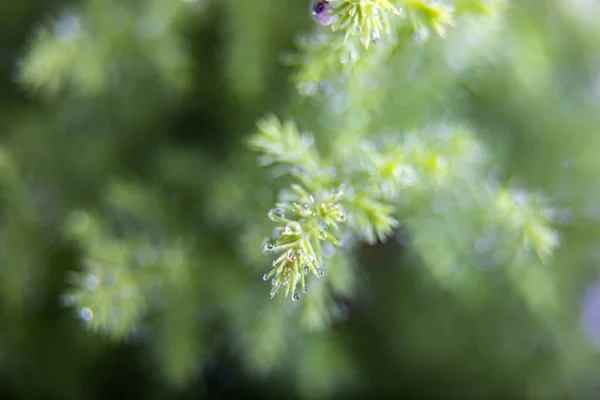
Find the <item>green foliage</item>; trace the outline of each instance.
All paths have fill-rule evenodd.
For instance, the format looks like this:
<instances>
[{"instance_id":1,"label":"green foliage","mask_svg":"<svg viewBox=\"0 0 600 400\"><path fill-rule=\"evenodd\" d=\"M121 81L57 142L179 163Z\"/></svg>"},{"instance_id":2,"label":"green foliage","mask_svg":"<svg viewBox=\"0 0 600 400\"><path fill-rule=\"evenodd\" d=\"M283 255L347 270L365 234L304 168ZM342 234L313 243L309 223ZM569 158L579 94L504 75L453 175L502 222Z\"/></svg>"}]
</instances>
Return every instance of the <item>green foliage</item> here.
<instances>
[{"instance_id":1,"label":"green foliage","mask_svg":"<svg viewBox=\"0 0 600 400\"><path fill-rule=\"evenodd\" d=\"M499 254L494 262L511 264L513 255L523 250L533 251L542 263L559 245L558 231L552 226L551 213L555 213L539 195L532 195L521 189L510 189L489 181L486 176L487 152L469 131L463 127L441 126L429 127L423 131L404 134L402 140L379 140L380 146L365 140L344 159L334 164L323 164L313 147L314 139L309 133L301 134L292 122L281 123L272 115L258 123L260 132L250 139L250 146L264 154L260 159L263 165L283 164L302 185L292 184L291 189L282 191L279 201L267 216L279 224L274 231L274 237L266 239L263 252L280 254L273 262L273 268L263 276L263 281L272 280L271 298L284 288L286 297L290 294L295 301L301 299L295 288L299 283L306 292L306 276L312 273L318 277L325 276L321 241L340 246L340 233L338 223L347 221L358 238L374 245L377 240L385 242L398 225L397 217L415 231L417 248L435 271L465 262L452 256L453 245L449 244L449 255L436 248L447 239L434 237L428 230L422 237L418 231L423 228L425 222L416 222L410 212L424 202L440 202L445 207L460 207L461 219L455 227L465 231L465 226L480 225L470 235L460 234L468 241L473 241L482 253L488 251L489 242L493 243L489 251ZM453 233L443 232L450 237L458 237Z\"/></svg>"},{"instance_id":2,"label":"green foliage","mask_svg":"<svg viewBox=\"0 0 600 400\"><path fill-rule=\"evenodd\" d=\"M354 35L360 35L362 41L367 49L372 40L378 40L384 34L388 35L391 33L390 20L390 15L401 16L400 11L391 3L387 0L376 0L374 1L346 1L342 2L332 10L332 18L336 21L333 30L346 30L345 39Z\"/></svg>"},{"instance_id":3,"label":"green foliage","mask_svg":"<svg viewBox=\"0 0 600 400\"><path fill-rule=\"evenodd\" d=\"M324 34L319 30L311 35L301 37L299 41L299 53L285 55L284 62L298 67L295 80L301 93L305 95L314 95L322 82L340 77L373 70L385 62L393 53L406 44L411 35L418 42L423 43L428 41L432 33L441 38L445 38L447 29L454 26L456 22L473 15L489 19L500 14L504 7L504 1L471 0L445 1L423 0L405 0L394 2L386 0L337 0L331 2L328 18L332 20L331 28L336 34Z\"/></svg>"},{"instance_id":4,"label":"green foliage","mask_svg":"<svg viewBox=\"0 0 600 400\"><path fill-rule=\"evenodd\" d=\"M189 71L189 62L178 34L178 27L190 7L188 3L182 1L168 6L163 1L157 0L140 5L110 1L86 1L80 7L64 12L55 20L39 29L31 49L20 70L19 79L27 85L51 95L68 88L83 95L94 95L120 85L126 85L140 73L131 63L134 58L146 59L143 67L148 70L143 72L157 75L176 88L185 88ZM130 19L136 21L137 25L129 24Z\"/></svg>"},{"instance_id":5,"label":"green foliage","mask_svg":"<svg viewBox=\"0 0 600 400\"><path fill-rule=\"evenodd\" d=\"M600 33L594 2L471 0L343 0L312 2L313 24L308 0L140 1L86 0L48 11L27 0L0 5L0 32L14 53L27 48L10 78L0 57L0 140L0 323L0 373L21 397L74 399L115 397L111 383L123 377L139 397L218 397L223 381L258 387L257 397L337 398L404 397L494 398L499 391L512 398L595 398L598 361L579 325L589 313L580 302L597 274L600 212L598 205L598 56ZM314 4L325 5L323 14L315 13Z\"/></svg>"}]
</instances>

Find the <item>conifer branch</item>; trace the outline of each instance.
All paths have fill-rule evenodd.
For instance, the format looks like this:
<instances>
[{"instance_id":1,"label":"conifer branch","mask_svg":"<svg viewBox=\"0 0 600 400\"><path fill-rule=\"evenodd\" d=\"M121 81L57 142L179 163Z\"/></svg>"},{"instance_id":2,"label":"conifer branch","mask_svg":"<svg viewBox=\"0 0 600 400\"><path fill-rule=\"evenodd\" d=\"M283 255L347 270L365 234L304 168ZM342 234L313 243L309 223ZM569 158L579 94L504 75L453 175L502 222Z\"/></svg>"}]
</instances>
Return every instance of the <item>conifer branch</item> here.
<instances>
[{"instance_id":1,"label":"conifer branch","mask_svg":"<svg viewBox=\"0 0 600 400\"><path fill-rule=\"evenodd\" d=\"M458 19L466 15L479 15L483 18L490 18L503 10L505 4L505 0L459 0L451 1L423 0L400 0L396 1L380 0L313 0L311 8L313 16L317 22L330 28L331 32L327 34L319 30L310 35L302 36L298 41L298 52L284 55L283 62L287 65L298 67L294 79L301 95L311 96L317 93L324 82L350 76L361 72L372 71L385 61L394 50L407 40L405 33L410 32L414 41L426 42L433 34L445 39L448 29L456 25Z\"/></svg>"},{"instance_id":2,"label":"conifer branch","mask_svg":"<svg viewBox=\"0 0 600 400\"><path fill-rule=\"evenodd\" d=\"M281 192L281 201L268 213L268 217L277 224L275 237L267 239L263 247L263 252L277 255L269 272L264 274L263 281L272 281L271 297L283 290L295 300L301 299L296 286L306 291L307 276L313 274L320 278L325 274L321 246L327 241L336 246L341 246L342 230L349 230L368 243L385 242L399 225L398 218L403 209L409 209L422 200L464 185L477 192L486 187L484 196L478 195L473 198L474 203L468 209L475 213L489 211L491 223L502 229L507 237L519 238L523 249L533 251L543 264L560 242L558 233L546 216L547 207L540 196L531 196L525 192L516 192L493 185L488 182L483 171L486 158L486 151L464 127L440 126L405 134L403 140L385 140L378 145L366 140L345 159L326 167L336 173L328 175L321 170L314 171L318 157L312 146L301 145L300 135L292 122L283 124L272 116L258 123L259 132L249 140L253 148L268 155L271 164L278 162L294 165L296 178L307 185L291 184L291 190ZM301 160L305 160L310 168L303 168ZM292 148L298 148L298 154L290 154Z\"/></svg>"}]
</instances>

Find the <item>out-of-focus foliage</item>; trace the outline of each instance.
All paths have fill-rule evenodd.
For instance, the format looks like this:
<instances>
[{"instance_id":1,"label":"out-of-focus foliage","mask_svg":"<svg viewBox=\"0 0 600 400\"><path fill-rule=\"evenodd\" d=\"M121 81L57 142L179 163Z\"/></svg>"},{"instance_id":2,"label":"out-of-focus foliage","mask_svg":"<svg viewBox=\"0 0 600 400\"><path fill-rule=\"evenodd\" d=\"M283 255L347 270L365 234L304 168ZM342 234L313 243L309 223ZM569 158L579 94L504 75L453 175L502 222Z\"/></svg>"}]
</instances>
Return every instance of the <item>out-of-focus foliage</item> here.
<instances>
[{"instance_id":1,"label":"out-of-focus foliage","mask_svg":"<svg viewBox=\"0 0 600 400\"><path fill-rule=\"evenodd\" d=\"M460 1L336 1L316 25L310 0L246 0L25 1L0 3L0 271L0 391L17 398L200 397L264 398L383 397L464 398L597 399L600 334L598 276L600 136L600 9L594 0ZM282 286L286 277L268 273L282 266L295 273L287 282L309 290L297 303L271 295L262 275ZM262 254L269 236L269 251L282 250L272 257ZM304 278L301 260L310 273Z\"/></svg>"}]
</instances>

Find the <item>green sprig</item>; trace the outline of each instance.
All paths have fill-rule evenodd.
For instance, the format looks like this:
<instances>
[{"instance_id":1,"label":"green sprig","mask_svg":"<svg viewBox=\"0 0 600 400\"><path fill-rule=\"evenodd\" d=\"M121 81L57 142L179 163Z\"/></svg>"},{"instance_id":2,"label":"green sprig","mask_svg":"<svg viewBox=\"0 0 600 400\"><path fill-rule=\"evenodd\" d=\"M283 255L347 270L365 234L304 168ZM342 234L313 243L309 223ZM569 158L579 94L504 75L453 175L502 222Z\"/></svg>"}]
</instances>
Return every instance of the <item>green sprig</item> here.
<instances>
[{"instance_id":1,"label":"green sprig","mask_svg":"<svg viewBox=\"0 0 600 400\"><path fill-rule=\"evenodd\" d=\"M388 0L347 0L335 7L332 14L338 21L331 27L335 31L345 31L345 41L351 36L360 35L365 48L368 48L373 40L377 40L384 34L388 35L392 32L390 16L393 15L400 17L402 12Z\"/></svg>"},{"instance_id":2,"label":"green sprig","mask_svg":"<svg viewBox=\"0 0 600 400\"><path fill-rule=\"evenodd\" d=\"M386 241L400 224L397 213L423 208L422 202L432 202L435 197L443 194L460 200L460 212L486 215L494 229L500 228L506 238L514 238L518 240L499 240L495 242L498 247L509 246L501 252L519 251L512 245L519 240L519 247L533 250L543 264L559 244L559 235L546 216L548 207L542 197L490 183L485 174L487 153L466 127L433 126L418 132L407 133L399 140L362 141L354 151L347 152L330 165L324 162L314 149L312 141L302 141L302 136L293 122L280 123L276 117L270 116L258 123L259 131L250 141L253 147L267 154L272 164L279 163L294 167L289 172L299 181L280 193L280 200L267 216L277 224L273 236L265 242L263 252L276 255L269 273L265 273L263 280L272 282L271 297L283 291L294 300L299 300L298 286L306 292L307 277L312 274L321 278L324 274L322 245L326 242L339 247L344 229L370 244ZM408 213L405 217L408 229L416 228L412 216ZM420 241L419 248L429 246ZM465 189L464 193L457 193L458 188ZM478 239L464 237L466 241Z\"/></svg>"},{"instance_id":3,"label":"green sprig","mask_svg":"<svg viewBox=\"0 0 600 400\"><path fill-rule=\"evenodd\" d=\"M292 185L292 189L295 194L294 201L279 203L268 214L269 218L279 224L275 229L277 237L272 241L267 241L262 248L265 253L274 253L279 255L273 262L273 268L262 277L264 281L271 280L273 287L271 291L272 297L278 294L280 290L285 290L285 297L291 295L293 301L300 300L300 294L296 291L299 283L303 291L307 292L306 277L311 273L320 278L325 275L321 259L321 242L327 241L336 246L340 246L340 223L346 222L348 218L340 203L344 195L343 186L330 193L320 192L318 198L310 194L301 185Z\"/></svg>"},{"instance_id":4,"label":"green sprig","mask_svg":"<svg viewBox=\"0 0 600 400\"><path fill-rule=\"evenodd\" d=\"M310 134L301 135L293 122L289 121L285 122L281 122L276 116L271 115L258 122L258 127L261 134L253 137L249 142L250 147L264 154L260 158L261 165L268 166L275 164L282 164L287 165L292 168L301 168L305 170L314 171L318 170L320 162L318 155L313 149L312 146L314 139Z\"/></svg>"}]
</instances>

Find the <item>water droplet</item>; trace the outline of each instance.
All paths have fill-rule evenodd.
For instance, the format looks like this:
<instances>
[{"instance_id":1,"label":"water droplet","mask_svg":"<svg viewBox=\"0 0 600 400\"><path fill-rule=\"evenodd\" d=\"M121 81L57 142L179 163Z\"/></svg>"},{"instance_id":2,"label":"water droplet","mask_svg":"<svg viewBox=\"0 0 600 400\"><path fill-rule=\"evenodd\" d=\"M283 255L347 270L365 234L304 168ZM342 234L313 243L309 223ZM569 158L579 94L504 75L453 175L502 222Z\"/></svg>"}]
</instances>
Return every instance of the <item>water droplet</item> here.
<instances>
[{"instance_id":1,"label":"water droplet","mask_svg":"<svg viewBox=\"0 0 600 400\"><path fill-rule=\"evenodd\" d=\"M323 269L319 268L317 268L316 271L319 277L324 277L325 273L325 271Z\"/></svg>"},{"instance_id":2,"label":"water droplet","mask_svg":"<svg viewBox=\"0 0 600 400\"><path fill-rule=\"evenodd\" d=\"M416 172L411 166L405 165L407 166L402 166L397 169L396 176L397 180L402 184L406 186L410 186L414 185L417 181L418 177Z\"/></svg>"},{"instance_id":3,"label":"water droplet","mask_svg":"<svg viewBox=\"0 0 600 400\"><path fill-rule=\"evenodd\" d=\"M265 273L262 278L262 280L266 282L269 278L269 273Z\"/></svg>"},{"instance_id":4,"label":"water droplet","mask_svg":"<svg viewBox=\"0 0 600 400\"><path fill-rule=\"evenodd\" d=\"M95 290L99 287L99 280L97 276L93 275L89 275L86 279L85 284L88 290L94 291Z\"/></svg>"},{"instance_id":5,"label":"water droplet","mask_svg":"<svg viewBox=\"0 0 600 400\"><path fill-rule=\"evenodd\" d=\"M54 36L57 41L62 42L69 42L75 40L79 36L80 32L80 24L79 20L75 15L69 14L63 14L58 20L54 28Z\"/></svg>"},{"instance_id":6,"label":"water droplet","mask_svg":"<svg viewBox=\"0 0 600 400\"><path fill-rule=\"evenodd\" d=\"M282 230L282 228L280 227L275 227L272 232L272 234L271 236L275 239L276 239L281 236ZM271 240L269 237L267 240L267 242Z\"/></svg>"},{"instance_id":7,"label":"water droplet","mask_svg":"<svg viewBox=\"0 0 600 400\"><path fill-rule=\"evenodd\" d=\"M309 291L308 287L306 286L304 286L303 291L304 293L308 293Z\"/></svg>"},{"instance_id":8,"label":"water droplet","mask_svg":"<svg viewBox=\"0 0 600 400\"><path fill-rule=\"evenodd\" d=\"M292 301L299 301L301 297L299 293L294 293L292 297Z\"/></svg>"},{"instance_id":9,"label":"water droplet","mask_svg":"<svg viewBox=\"0 0 600 400\"><path fill-rule=\"evenodd\" d=\"M305 203L304 203L302 207L302 212L304 216L309 216L313 215L313 211L310 205Z\"/></svg>"},{"instance_id":10,"label":"water droplet","mask_svg":"<svg viewBox=\"0 0 600 400\"><path fill-rule=\"evenodd\" d=\"M301 135L301 140L303 145L308 148L308 147L312 147L314 145L315 139L313 135L308 133L305 133Z\"/></svg>"},{"instance_id":11,"label":"water droplet","mask_svg":"<svg viewBox=\"0 0 600 400\"><path fill-rule=\"evenodd\" d=\"M484 253L488 251L489 245L488 240L483 238L481 238L476 241L475 248L478 253Z\"/></svg>"},{"instance_id":12,"label":"water droplet","mask_svg":"<svg viewBox=\"0 0 600 400\"><path fill-rule=\"evenodd\" d=\"M274 158L270 156L261 156L259 159L260 164L263 166L268 166L274 163Z\"/></svg>"},{"instance_id":13,"label":"water droplet","mask_svg":"<svg viewBox=\"0 0 600 400\"><path fill-rule=\"evenodd\" d=\"M304 266L303 271L306 275L307 274L310 272L310 268L308 266ZM600 254L600 250L599 253ZM599 256L600 259L600 255Z\"/></svg>"},{"instance_id":14,"label":"water droplet","mask_svg":"<svg viewBox=\"0 0 600 400\"><path fill-rule=\"evenodd\" d=\"M415 41L420 44L424 44L429 39L430 33L429 29L425 27L421 27L415 31L414 36Z\"/></svg>"},{"instance_id":15,"label":"water droplet","mask_svg":"<svg viewBox=\"0 0 600 400\"><path fill-rule=\"evenodd\" d=\"M326 81L321 81L320 86L321 90L324 92L328 92L332 90L332 85L330 81L324 80Z\"/></svg>"},{"instance_id":16,"label":"water droplet","mask_svg":"<svg viewBox=\"0 0 600 400\"><path fill-rule=\"evenodd\" d=\"M513 190L512 195L513 195L513 199L516 205L524 207L525 206L529 203L530 199L530 194L523 188L518 188L518 187Z\"/></svg>"},{"instance_id":17,"label":"water droplet","mask_svg":"<svg viewBox=\"0 0 600 400\"><path fill-rule=\"evenodd\" d=\"M271 290L270 292L270 296L272 297L276 296L279 292L279 287L274 286Z\"/></svg>"},{"instance_id":18,"label":"water droplet","mask_svg":"<svg viewBox=\"0 0 600 400\"><path fill-rule=\"evenodd\" d=\"M320 24L326 26L331 24L335 21L332 14L332 8L329 0L312 0L310 4L310 10L314 20Z\"/></svg>"},{"instance_id":19,"label":"water droplet","mask_svg":"<svg viewBox=\"0 0 600 400\"><path fill-rule=\"evenodd\" d=\"M80 312L81 318L85 320L86 321L90 321L93 317L93 313L90 309L86 307L87 308L82 308Z\"/></svg>"},{"instance_id":20,"label":"water droplet","mask_svg":"<svg viewBox=\"0 0 600 400\"><path fill-rule=\"evenodd\" d=\"M334 246L332 243L328 242L323 247L323 257L327 258L331 258L335 255L336 251Z\"/></svg>"},{"instance_id":21,"label":"water droplet","mask_svg":"<svg viewBox=\"0 0 600 400\"><path fill-rule=\"evenodd\" d=\"M286 226L284 233L288 235L298 235L302 234L302 229L301 225L297 222L293 221L289 223Z\"/></svg>"},{"instance_id":22,"label":"water droplet","mask_svg":"<svg viewBox=\"0 0 600 400\"><path fill-rule=\"evenodd\" d=\"M284 211L280 208L274 208L269 211L268 216L272 221L279 221L279 219L284 217L285 215Z\"/></svg>"},{"instance_id":23,"label":"water droplet","mask_svg":"<svg viewBox=\"0 0 600 400\"><path fill-rule=\"evenodd\" d=\"M263 251L272 251L274 249L274 245L271 243L266 243L263 248Z\"/></svg>"},{"instance_id":24,"label":"water droplet","mask_svg":"<svg viewBox=\"0 0 600 400\"><path fill-rule=\"evenodd\" d=\"M318 238L321 240L325 240L327 237L327 233L325 231L321 230L318 233Z\"/></svg>"},{"instance_id":25,"label":"water droplet","mask_svg":"<svg viewBox=\"0 0 600 400\"><path fill-rule=\"evenodd\" d=\"M298 168L294 168L293 172L295 176L296 175L303 175L307 174L308 171L304 167L300 167Z\"/></svg>"},{"instance_id":26,"label":"water droplet","mask_svg":"<svg viewBox=\"0 0 600 400\"><path fill-rule=\"evenodd\" d=\"M302 249L297 249L296 251L296 255L299 257L301 257L304 253Z\"/></svg>"},{"instance_id":27,"label":"water droplet","mask_svg":"<svg viewBox=\"0 0 600 400\"><path fill-rule=\"evenodd\" d=\"M297 89L300 94L304 96L312 96L316 94L318 90L318 86L316 83L312 82L306 83L307 82L302 82L297 84Z\"/></svg>"}]
</instances>

